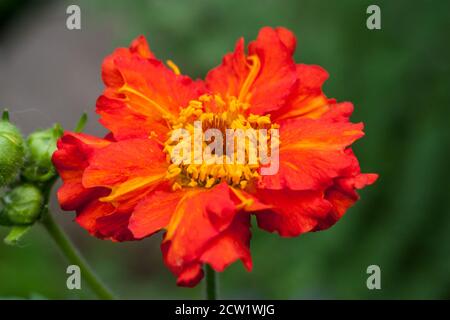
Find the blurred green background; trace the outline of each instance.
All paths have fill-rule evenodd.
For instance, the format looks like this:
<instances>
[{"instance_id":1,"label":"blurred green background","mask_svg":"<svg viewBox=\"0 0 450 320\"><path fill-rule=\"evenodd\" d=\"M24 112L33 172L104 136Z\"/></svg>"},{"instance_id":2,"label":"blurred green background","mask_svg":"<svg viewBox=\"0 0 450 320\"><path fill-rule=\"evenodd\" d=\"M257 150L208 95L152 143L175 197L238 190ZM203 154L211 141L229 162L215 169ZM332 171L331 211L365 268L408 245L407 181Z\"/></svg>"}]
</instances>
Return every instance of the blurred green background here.
<instances>
[{"instance_id":1,"label":"blurred green background","mask_svg":"<svg viewBox=\"0 0 450 320\"><path fill-rule=\"evenodd\" d=\"M70 130L83 110L88 111L91 120L86 131L95 135L103 132L94 113L95 98L101 93L100 66L102 58L118 46L127 46L136 35L145 34L158 58L175 60L183 73L202 78L209 69L220 63L223 54L233 49L236 39L241 36L251 41L262 26L284 26L294 31L298 39L296 61L322 65L331 75L324 88L327 96L355 103L353 122L365 121L366 137L357 142L354 149L360 160L363 171L380 173L379 182L361 192L361 200L330 230L288 239L253 228L252 251L254 270L249 273L237 262L220 275L221 298L289 299L308 298L363 299L450 298L450 201L449 59L450 1L383 1L349 0L340 1L284 0L102 1L36 1L0 0L0 105L11 110L12 117L25 133L58 121ZM55 215L99 275L123 298L202 298L202 283L195 290L175 287L175 279L163 265L159 248L160 234L140 242L128 243L112 243L92 238L72 222L73 213L61 212L53 200ZM80 291L68 291L65 285L67 264L42 228L37 225L17 249L0 244L0 297L64 299L95 298L85 284ZM80 4L82 16L82 31L68 31L65 26L67 4ZM382 29L373 31L366 29L366 9L371 3L381 6ZM368 290L366 268L373 264L379 265L382 273L382 290ZM0 236L4 237L8 230L0 227Z\"/></svg>"}]
</instances>

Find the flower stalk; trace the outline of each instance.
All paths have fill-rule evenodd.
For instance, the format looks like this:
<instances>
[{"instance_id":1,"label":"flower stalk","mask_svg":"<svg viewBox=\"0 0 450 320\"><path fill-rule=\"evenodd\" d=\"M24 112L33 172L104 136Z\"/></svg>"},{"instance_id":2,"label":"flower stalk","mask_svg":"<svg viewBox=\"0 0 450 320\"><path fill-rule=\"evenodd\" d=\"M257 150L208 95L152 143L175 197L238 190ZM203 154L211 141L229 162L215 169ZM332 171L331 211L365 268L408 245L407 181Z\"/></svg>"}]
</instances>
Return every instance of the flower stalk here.
<instances>
[{"instance_id":1,"label":"flower stalk","mask_svg":"<svg viewBox=\"0 0 450 320\"><path fill-rule=\"evenodd\" d=\"M107 287L103 283L94 272L67 236L60 226L56 223L49 210L48 205L50 198L51 190L58 177L56 176L48 182L44 188L44 205L41 214L41 223L64 255L71 264L77 265L80 269L82 277L87 283L91 289L99 299L108 300L112 300L116 298Z\"/></svg>"},{"instance_id":2,"label":"flower stalk","mask_svg":"<svg viewBox=\"0 0 450 320\"><path fill-rule=\"evenodd\" d=\"M216 272L212 269L212 267L206 264L205 267L205 277L206 295L206 299L209 300L217 300L218 297L217 292L218 291L217 284L217 276Z\"/></svg>"},{"instance_id":3,"label":"flower stalk","mask_svg":"<svg viewBox=\"0 0 450 320\"><path fill-rule=\"evenodd\" d=\"M64 232L55 221L47 208L43 213L42 219L42 223L46 230L70 263L79 266L83 279L87 282L89 286L99 299L107 300L111 300L115 299L114 295L109 290L102 282L92 270L70 240L69 239Z\"/></svg>"}]
</instances>

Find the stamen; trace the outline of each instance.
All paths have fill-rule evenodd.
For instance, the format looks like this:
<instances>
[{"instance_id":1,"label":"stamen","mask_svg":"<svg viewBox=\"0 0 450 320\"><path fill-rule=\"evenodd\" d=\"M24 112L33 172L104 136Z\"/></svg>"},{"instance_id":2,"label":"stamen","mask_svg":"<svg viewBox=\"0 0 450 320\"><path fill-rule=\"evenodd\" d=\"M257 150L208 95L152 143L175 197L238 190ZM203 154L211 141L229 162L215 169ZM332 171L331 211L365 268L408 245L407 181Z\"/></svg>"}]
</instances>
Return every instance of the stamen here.
<instances>
[{"instance_id":1,"label":"stamen","mask_svg":"<svg viewBox=\"0 0 450 320\"><path fill-rule=\"evenodd\" d=\"M257 76L259 72L261 66L260 61L257 55L253 55L246 58L252 63L248 63L248 65L250 69L249 73L243 85L239 94L238 100L242 102L245 102L250 88Z\"/></svg>"},{"instance_id":2,"label":"stamen","mask_svg":"<svg viewBox=\"0 0 450 320\"><path fill-rule=\"evenodd\" d=\"M173 61L169 59L170 60L166 60L167 65L169 66L176 75L180 75L181 73L179 68Z\"/></svg>"},{"instance_id":3,"label":"stamen","mask_svg":"<svg viewBox=\"0 0 450 320\"><path fill-rule=\"evenodd\" d=\"M176 182L172 185L172 190L174 191L181 190L182 188L182 186Z\"/></svg>"},{"instance_id":4,"label":"stamen","mask_svg":"<svg viewBox=\"0 0 450 320\"><path fill-rule=\"evenodd\" d=\"M200 163L195 162L194 155L191 155L191 162L187 164L182 163L178 164L172 163L167 170L166 178L173 179L172 189L176 190L186 187L197 187L210 188L219 183L224 182L238 189L246 189L251 180L259 177L258 170L261 164L252 162L260 160L253 158L255 147L245 136L245 156L244 163L236 163L232 160L238 159L238 145L234 144L234 153L227 155L227 146L225 138L222 153L212 153L215 161L205 160ZM226 101L219 95L209 95L205 94L198 99L190 101L187 107L180 110L178 118L170 120L171 130L182 129L187 130L193 139L188 140L184 143L191 143L191 150L194 150L195 131L194 122L201 121L203 133L208 129L218 129L226 138L226 130L231 129L235 130L240 129L244 130L265 129L275 128L278 124L271 124L270 115L261 116L252 114L244 115L248 105L235 97L227 97ZM167 161L171 162L171 152L179 142L173 141L169 138L164 144L164 150L167 154ZM201 136L201 150L205 150L209 147L207 142ZM252 64L258 68L259 61ZM249 201L245 201L245 205L249 205ZM214 148L212 152L218 152ZM255 76L249 74L250 78Z\"/></svg>"}]
</instances>

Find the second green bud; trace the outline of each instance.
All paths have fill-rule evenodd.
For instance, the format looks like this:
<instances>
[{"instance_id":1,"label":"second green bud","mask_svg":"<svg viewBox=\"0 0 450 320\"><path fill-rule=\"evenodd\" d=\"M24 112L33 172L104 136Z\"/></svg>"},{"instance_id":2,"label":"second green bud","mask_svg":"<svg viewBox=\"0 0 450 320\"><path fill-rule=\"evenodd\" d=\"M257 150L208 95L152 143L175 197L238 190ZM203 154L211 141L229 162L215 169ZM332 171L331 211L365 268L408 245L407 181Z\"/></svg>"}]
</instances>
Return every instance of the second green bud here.
<instances>
[{"instance_id":1,"label":"second green bud","mask_svg":"<svg viewBox=\"0 0 450 320\"><path fill-rule=\"evenodd\" d=\"M62 134L62 128L58 125L56 125L52 128L37 131L29 135L26 141L26 158L24 168L21 175L29 181L36 182L46 182L55 176L56 172L53 166L51 159L53 153L56 149L56 144L58 139Z\"/></svg>"},{"instance_id":2,"label":"second green bud","mask_svg":"<svg viewBox=\"0 0 450 320\"><path fill-rule=\"evenodd\" d=\"M31 184L22 184L10 190L1 198L0 215L0 225L31 225L39 218L44 200L42 193L37 187Z\"/></svg>"}]
</instances>

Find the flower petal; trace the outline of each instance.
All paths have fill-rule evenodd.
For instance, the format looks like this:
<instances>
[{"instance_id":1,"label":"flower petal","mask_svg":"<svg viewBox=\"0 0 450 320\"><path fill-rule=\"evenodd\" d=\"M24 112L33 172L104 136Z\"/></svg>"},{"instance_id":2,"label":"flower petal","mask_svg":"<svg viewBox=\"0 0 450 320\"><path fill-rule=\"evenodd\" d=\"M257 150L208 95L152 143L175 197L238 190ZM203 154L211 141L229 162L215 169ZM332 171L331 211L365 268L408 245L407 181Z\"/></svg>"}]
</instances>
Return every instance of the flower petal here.
<instances>
[{"instance_id":1,"label":"flower petal","mask_svg":"<svg viewBox=\"0 0 450 320\"><path fill-rule=\"evenodd\" d=\"M241 260L245 268L250 272L252 268L252 261L249 247L251 235L250 230L250 218L249 214L241 212L235 218L228 228L205 245L205 249L199 258L190 263L183 264L178 266L174 265L168 265L174 274L177 275L177 285L181 286L194 287L203 277L203 271L201 266L207 262L215 271L222 272L231 264L237 260ZM162 247L163 254L166 258L171 249L171 242L163 242Z\"/></svg>"},{"instance_id":2,"label":"flower petal","mask_svg":"<svg viewBox=\"0 0 450 320\"><path fill-rule=\"evenodd\" d=\"M377 174L358 174L357 176L337 179L333 186L327 189L326 194L326 198L333 206L333 212L335 221L342 217L345 213L359 198L359 196L355 190L356 189L361 189L367 186L373 184L377 180L378 176Z\"/></svg>"},{"instance_id":3,"label":"flower petal","mask_svg":"<svg viewBox=\"0 0 450 320\"><path fill-rule=\"evenodd\" d=\"M203 278L204 272L203 272L201 264L197 263L193 263L183 268L179 273L177 279L177 284L178 286L189 287L193 287L197 285L199 281Z\"/></svg>"},{"instance_id":4,"label":"flower petal","mask_svg":"<svg viewBox=\"0 0 450 320\"><path fill-rule=\"evenodd\" d=\"M287 48L290 55L293 55L295 51L296 47L296 38L293 32L283 27L276 27L275 30L279 38L283 44Z\"/></svg>"},{"instance_id":5,"label":"flower petal","mask_svg":"<svg viewBox=\"0 0 450 320\"><path fill-rule=\"evenodd\" d=\"M165 120L154 120L146 114L146 107L137 110L129 107L125 98L112 98L108 97L108 88L103 96L102 94L97 100L97 113L101 116L100 123L102 124L114 133L114 137L119 140L130 138L145 138L149 136L157 137L160 141L164 141L168 130L167 124Z\"/></svg>"},{"instance_id":6,"label":"flower petal","mask_svg":"<svg viewBox=\"0 0 450 320\"><path fill-rule=\"evenodd\" d=\"M331 184L333 179L341 175L351 165L353 160L345 153L345 149L357 139L363 136L363 123L356 124L345 122L335 122L330 119L324 119L314 120L306 118L298 118L283 121L280 125L279 169L277 174L262 176L259 184L259 188L276 189L288 188L295 190L322 190Z\"/></svg>"},{"instance_id":7,"label":"flower petal","mask_svg":"<svg viewBox=\"0 0 450 320\"><path fill-rule=\"evenodd\" d=\"M249 113L258 114L264 114L279 109L284 103L296 82L295 65L292 58L293 46L293 41L287 30L283 29L277 30L267 27L261 29L256 40L249 44L248 58L244 51L244 42L242 38L236 43L235 51L224 56L222 64L209 72L206 78L207 86L212 92L219 93L224 97L232 96L237 97L250 104ZM251 57L257 57L257 62L253 61L250 66ZM255 63L259 64L256 71Z\"/></svg>"},{"instance_id":8,"label":"flower petal","mask_svg":"<svg viewBox=\"0 0 450 320\"><path fill-rule=\"evenodd\" d=\"M75 221L92 235L102 239L108 239L114 241L125 241L136 240L128 228L129 220L132 211L128 209L117 208L112 205L113 204L102 202L97 199L92 201L85 206L77 210L77 216Z\"/></svg>"},{"instance_id":9,"label":"flower petal","mask_svg":"<svg viewBox=\"0 0 450 320\"><path fill-rule=\"evenodd\" d=\"M222 64L208 72L206 79L206 83L208 87L212 92L219 93L224 97L233 96L238 97L241 88L249 72L244 46L244 39L240 38L236 43L234 52L228 53L223 57Z\"/></svg>"},{"instance_id":10,"label":"flower petal","mask_svg":"<svg viewBox=\"0 0 450 320\"><path fill-rule=\"evenodd\" d=\"M260 200L266 204L271 205L271 209L255 213L259 227L270 232L278 232L281 236L290 237L294 237L306 232L313 231L322 221L327 219L332 207L330 203L324 199L322 192L316 191L273 190L263 190L257 190L257 195Z\"/></svg>"},{"instance_id":11,"label":"flower petal","mask_svg":"<svg viewBox=\"0 0 450 320\"><path fill-rule=\"evenodd\" d=\"M359 197L354 189L360 189L375 182L378 176L375 174L361 174L359 164L351 149L347 148L344 152L348 159L349 164L341 176L333 179L332 183L326 190L308 191L258 189L254 195L252 195L271 208L263 208L262 210L255 212L259 227L271 232L277 232L283 236L296 236L305 232L323 230L332 226L343 216L347 209L357 201Z\"/></svg>"},{"instance_id":12,"label":"flower petal","mask_svg":"<svg viewBox=\"0 0 450 320\"><path fill-rule=\"evenodd\" d=\"M185 194L185 192L179 191L175 192L159 191L155 191L148 196L139 203L134 210L130 220L129 228L136 238L142 238L157 232L162 229L167 227L173 214L176 210L178 204Z\"/></svg>"},{"instance_id":13,"label":"flower petal","mask_svg":"<svg viewBox=\"0 0 450 320\"><path fill-rule=\"evenodd\" d=\"M135 56L145 59L154 58L154 56L149 47L147 42L145 38L141 35L132 41L130 48L118 48L110 55L105 58L102 65L102 78L105 84L105 85L113 87L120 86L122 82L122 78L119 70L115 64L115 60L119 57L127 58L129 59Z\"/></svg>"},{"instance_id":14,"label":"flower petal","mask_svg":"<svg viewBox=\"0 0 450 320\"><path fill-rule=\"evenodd\" d=\"M101 198L101 201L110 202L115 202L133 198L140 198L145 197L146 193L162 182L165 177L168 165L165 156L161 148L155 141L148 139L131 139L113 143L106 147L94 153L89 162L89 166L85 170L83 176L83 185L88 188L97 187L106 187L111 189L111 193L107 197Z\"/></svg>"},{"instance_id":15,"label":"flower petal","mask_svg":"<svg viewBox=\"0 0 450 320\"><path fill-rule=\"evenodd\" d=\"M283 106L295 85L297 80L295 63L292 58L293 49L285 47L286 38L280 39L278 31L268 27L261 29L256 40L249 44L249 55L256 55L260 58L261 69L259 74L249 92L249 103L251 104L248 112L255 114L265 114L278 109Z\"/></svg>"},{"instance_id":16,"label":"flower petal","mask_svg":"<svg viewBox=\"0 0 450 320\"><path fill-rule=\"evenodd\" d=\"M134 41L139 43L129 49L120 48L105 59L102 68L102 76L106 86L105 92L97 101L97 112L101 117L101 123L113 132L115 138L119 140L132 137L148 137L152 132L164 139L164 135L169 129L164 125L166 120L176 116L180 108L187 106L188 102L199 97L204 92L203 81L192 81L188 76L177 75L160 61L156 60L140 39Z\"/></svg>"},{"instance_id":17,"label":"flower petal","mask_svg":"<svg viewBox=\"0 0 450 320\"><path fill-rule=\"evenodd\" d=\"M107 239L120 242L126 241L137 240L130 231L128 227L131 214L130 211L121 212L116 210L113 214L107 215L97 218L96 223L96 236L103 239Z\"/></svg>"},{"instance_id":18,"label":"flower petal","mask_svg":"<svg viewBox=\"0 0 450 320\"><path fill-rule=\"evenodd\" d=\"M78 224L86 230L93 235L98 236L97 231L96 222L98 218L112 214L115 210L114 206L109 203L100 202L98 199L95 199L86 204L85 206L78 208L77 213L75 220Z\"/></svg>"},{"instance_id":19,"label":"flower petal","mask_svg":"<svg viewBox=\"0 0 450 320\"><path fill-rule=\"evenodd\" d=\"M329 109L327 112L322 115L322 119L328 119L335 122L348 122L350 117L353 112L354 108L352 103L350 102L343 102L341 103L333 103L329 104Z\"/></svg>"},{"instance_id":20,"label":"flower petal","mask_svg":"<svg viewBox=\"0 0 450 320\"><path fill-rule=\"evenodd\" d=\"M195 285L194 281L199 281L201 277L199 266L204 263L209 263L217 270L221 270L237 259L242 259L247 268L251 268L251 261L249 257L248 244L250 236L249 229L249 217L247 213L237 211L230 189L226 183L222 183L211 189L196 189L185 191L176 208L169 223L163 240L162 249L165 263L179 279L177 284L189 286ZM189 282L184 278L187 271L191 276ZM192 270L197 270L196 274L192 276Z\"/></svg>"},{"instance_id":21,"label":"flower petal","mask_svg":"<svg viewBox=\"0 0 450 320\"><path fill-rule=\"evenodd\" d=\"M330 100L326 98L322 91L322 86L328 77L328 74L322 67L315 65L296 64L296 72L298 81L291 95L283 108L280 109L275 112L272 117L273 121L277 121L284 119L299 117L305 117L314 119L318 118L329 110L329 106Z\"/></svg>"},{"instance_id":22,"label":"flower petal","mask_svg":"<svg viewBox=\"0 0 450 320\"><path fill-rule=\"evenodd\" d=\"M67 132L58 140L57 148L52 157L53 164L64 182L57 193L59 202L63 210L74 210L95 197L102 193L101 188L90 189L86 188L82 185L82 177L84 169L88 166L88 160L95 150L98 150L107 147L111 142L104 139L94 137L84 134L79 134Z\"/></svg>"},{"instance_id":23,"label":"flower petal","mask_svg":"<svg viewBox=\"0 0 450 320\"><path fill-rule=\"evenodd\" d=\"M332 204L333 208L330 216L330 220L322 225L321 228L326 228L332 225L343 216L348 209L359 199L359 195L357 194L356 189L361 189L374 183L378 178L378 174L362 174L360 171L360 167L357 159L349 147L346 152L353 160L353 164L344 176L335 179L333 185L326 189L325 198Z\"/></svg>"},{"instance_id":24,"label":"flower petal","mask_svg":"<svg viewBox=\"0 0 450 320\"><path fill-rule=\"evenodd\" d=\"M249 251L251 234L250 229L250 215L240 212L235 218L228 228L219 236L212 241L202 255L200 261L210 264L214 270L221 272L233 262L239 259L241 260L248 271L252 271L252 262L250 250Z\"/></svg>"},{"instance_id":25,"label":"flower petal","mask_svg":"<svg viewBox=\"0 0 450 320\"><path fill-rule=\"evenodd\" d=\"M130 50L129 50L131 54L136 54L141 57L144 58L155 58L155 57L152 51L151 51L147 41L143 35L141 35L132 41L132 42L130 46Z\"/></svg>"}]
</instances>

